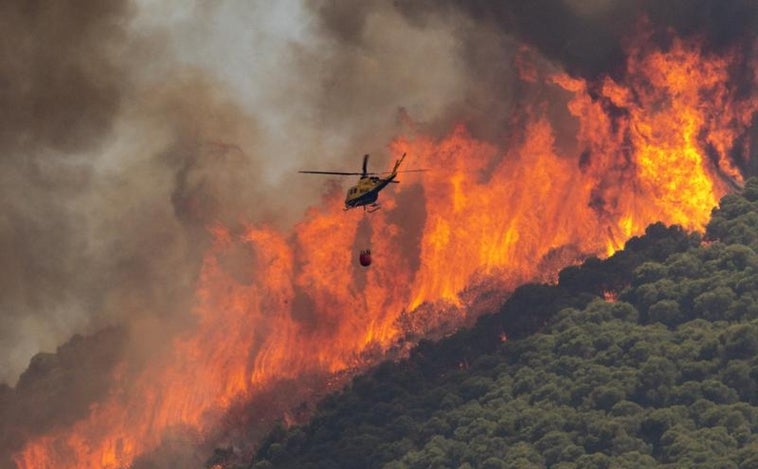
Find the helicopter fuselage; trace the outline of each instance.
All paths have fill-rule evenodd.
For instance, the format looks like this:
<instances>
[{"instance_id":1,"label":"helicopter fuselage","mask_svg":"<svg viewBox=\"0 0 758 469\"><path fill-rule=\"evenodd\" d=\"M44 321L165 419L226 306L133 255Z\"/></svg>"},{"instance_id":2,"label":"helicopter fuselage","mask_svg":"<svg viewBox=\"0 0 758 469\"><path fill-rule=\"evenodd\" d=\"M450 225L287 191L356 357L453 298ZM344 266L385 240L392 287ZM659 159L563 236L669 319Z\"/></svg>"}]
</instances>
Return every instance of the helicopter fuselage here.
<instances>
[{"instance_id":1,"label":"helicopter fuselage","mask_svg":"<svg viewBox=\"0 0 758 469\"><path fill-rule=\"evenodd\" d=\"M346 195L345 204L346 209L373 204L375 203L381 190L394 180L395 176L394 174L387 178L381 178L373 176L361 178L357 184L349 188Z\"/></svg>"}]
</instances>

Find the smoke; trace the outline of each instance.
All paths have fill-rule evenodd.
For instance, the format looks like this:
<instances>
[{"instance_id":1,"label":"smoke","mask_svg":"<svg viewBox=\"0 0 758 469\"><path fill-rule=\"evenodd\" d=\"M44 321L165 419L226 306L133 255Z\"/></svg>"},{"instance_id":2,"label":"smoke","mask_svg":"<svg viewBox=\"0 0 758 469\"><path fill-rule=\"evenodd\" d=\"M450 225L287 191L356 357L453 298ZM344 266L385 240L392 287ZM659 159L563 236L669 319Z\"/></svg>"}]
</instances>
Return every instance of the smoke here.
<instances>
[{"instance_id":1,"label":"smoke","mask_svg":"<svg viewBox=\"0 0 758 469\"><path fill-rule=\"evenodd\" d=\"M193 286L205 238L205 227L215 222L260 217L263 211L253 203L267 187L255 178L263 163L250 157L259 136L254 117L248 116L213 78L175 60L164 29L140 27L137 6L129 2L42 2L4 2L2 7L3 45L0 72L4 80L0 102L2 125L0 136L0 214L0 357L0 382L13 384L36 352L53 350L76 333L89 334L109 325L141 324L143 317L157 317L160 321L179 322L190 312Z\"/></svg>"},{"instance_id":2,"label":"smoke","mask_svg":"<svg viewBox=\"0 0 758 469\"><path fill-rule=\"evenodd\" d=\"M85 216L74 206L94 188L91 156L106 140L128 84L122 78L123 64L110 58L110 53L117 53L124 25L132 12L123 2L105 1L62 2L48 1L31 2L11 1L0 5L0 21L3 39L0 43L0 74L3 78L0 96L0 255L3 260L0 273L0 381L13 383L32 355L40 350L53 348L87 323L87 304L92 295L85 294L91 273L87 271L86 238L80 235Z\"/></svg>"},{"instance_id":3,"label":"smoke","mask_svg":"<svg viewBox=\"0 0 758 469\"><path fill-rule=\"evenodd\" d=\"M705 39L706 43L717 49L744 41L747 45L754 40L758 19L758 10L752 0L694 0L676 0L664 2L648 0L537 0L530 2L515 0L498 1L480 0L414 1L398 2L411 17L434 15L447 16L461 14L476 21L477 25L491 25L499 34L515 37L535 47L544 55L560 63L562 68L570 73L588 78L618 73L624 60L623 41L637 28L639 19L646 17L660 34L671 28L680 36L696 35Z\"/></svg>"},{"instance_id":4,"label":"smoke","mask_svg":"<svg viewBox=\"0 0 758 469\"><path fill-rule=\"evenodd\" d=\"M637 34L643 22L650 31L652 40L665 50L669 44L673 33L680 37L697 37L716 54L736 45L745 52L744 60L751 61L758 29L758 8L753 0L678 0L663 2L650 0L538 0L527 2L516 0L405 0L390 2L378 0L357 3L346 0L316 0L308 2L326 36L337 46L335 56L341 58L336 73L361 78L361 58L396 34L398 28L382 27L383 37L374 32L379 24L401 24L423 37L433 32L438 43L451 45L436 49L440 55L403 56L407 69L422 61L424 69L413 73L427 81L439 71L455 74L456 88L450 93L446 87L429 83L439 102L433 112L425 113L409 108L409 114L428 134L445 135L454 124L464 123L474 137L505 146L521 103L533 102L534 92L552 94L555 90L525 87L515 66L526 45L534 52L530 60L546 70L561 71L593 81L606 76L621 80L626 68L626 49L629 39ZM552 122L574 139L573 119L565 113L564 97L557 93L549 99L556 104ZM353 83L367 94L386 96L363 78ZM341 83L335 89L342 93L348 88L339 79L327 77L322 83ZM404 35L407 50L417 48L417 37ZM752 67L747 63L731 73L750 75ZM327 90L322 96L331 103L342 102ZM364 103L354 91L345 95L354 103ZM394 94L404 90L405 83L393 83ZM753 76L745 76L736 83L752 83Z\"/></svg>"}]
</instances>

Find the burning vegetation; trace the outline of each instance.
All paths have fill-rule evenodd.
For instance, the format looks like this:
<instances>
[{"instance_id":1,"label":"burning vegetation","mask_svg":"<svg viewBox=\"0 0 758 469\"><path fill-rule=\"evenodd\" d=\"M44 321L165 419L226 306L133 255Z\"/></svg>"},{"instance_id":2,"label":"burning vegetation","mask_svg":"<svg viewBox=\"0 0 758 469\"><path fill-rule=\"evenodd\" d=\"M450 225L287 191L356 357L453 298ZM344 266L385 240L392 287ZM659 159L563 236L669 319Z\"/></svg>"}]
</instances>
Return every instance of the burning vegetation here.
<instances>
[{"instance_id":1,"label":"burning vegetation","mask_svg":"<svg viewBox=\"0 0 758 469\"><path fill-rule=\"evenodd\" d=\"M261 444L254 457L236 461L233 448L217 448L207 463L236 468L235 461L251 469L303 467L615 467L754 467L758 461L758 374L758 291L755 286L758 257L758 178L749 178L743 191L723 197L703 234L657 223L649 226L643 236L630 238L623 250L604 260L594 258L561 271L558 282L547 284L529 283L518 287L502 306L481 317L476 324L437 342L422 341L405 360L387 361L353 379L349 386L323 400L309 422L289 428L275 427ZM617 298L607 298L608 291L618 291ZM497 331L508 331L505 343Z\"/></svg>"},{"instance_id":2,"label":"burning vegetation","mask_svg":"<svg viewBox=\"0 0 758 469\"><path fill-rule=\"evenodd\" d=\"M405 178L383 201L383 209L368 216L358 211L343 213L340 188L326 191L321 202L312 205L290 231L269 223L212 223L207 227L212 239L202 257L190 319L156 353L109 366L109 384L78 418L44 426L42 432L24 429L23 438L11 431L12 460L18 468L129 467L172 443L190 452L221 437L218 428L241 403L268 400L271 421L292 406L341 383L340 379L412 344L419 337L444 334L464 324L528 279L553 279L561 268L589 256L609 256L655 221L679 225L688 230L703 230L718 199L743 184L743 177L754 169L757 61L750 41L728 41L717 48L698 35L683 35L642 20L620 46L623 69L601 74L563 68L549 47L526 35L507 65L519 71L510 93L514 102L496 138L478 134L477 127L463 118L442 134L401 111L402 131L387 146L392 157L407 153L409 163L432 170ZM371 267L363 270L355 261L357 252L369 245L374 258ZM274 399L278 385L310 382L291 394Z\"/></svg>"}]
</instances>

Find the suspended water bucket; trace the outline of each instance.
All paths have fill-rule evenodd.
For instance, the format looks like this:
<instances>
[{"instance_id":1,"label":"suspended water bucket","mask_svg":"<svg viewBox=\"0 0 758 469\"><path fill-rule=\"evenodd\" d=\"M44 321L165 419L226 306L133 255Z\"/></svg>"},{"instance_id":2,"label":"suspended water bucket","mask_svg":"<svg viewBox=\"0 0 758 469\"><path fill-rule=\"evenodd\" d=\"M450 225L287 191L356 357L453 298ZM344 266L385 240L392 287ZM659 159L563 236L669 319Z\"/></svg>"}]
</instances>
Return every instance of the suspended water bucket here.
<instances>
[{"instance_id":1,"label":"suspended water bucket","mask_svg":"<svg viewBox=\"0 0 758 469\"><path fill-rule=\"evenodd\" d=\"M367 250L363 250L360 252L359 259L360 265L364 267L368 267L371 263L371 253L370 249L365 249Z\"/></svg>"}]
</instances>

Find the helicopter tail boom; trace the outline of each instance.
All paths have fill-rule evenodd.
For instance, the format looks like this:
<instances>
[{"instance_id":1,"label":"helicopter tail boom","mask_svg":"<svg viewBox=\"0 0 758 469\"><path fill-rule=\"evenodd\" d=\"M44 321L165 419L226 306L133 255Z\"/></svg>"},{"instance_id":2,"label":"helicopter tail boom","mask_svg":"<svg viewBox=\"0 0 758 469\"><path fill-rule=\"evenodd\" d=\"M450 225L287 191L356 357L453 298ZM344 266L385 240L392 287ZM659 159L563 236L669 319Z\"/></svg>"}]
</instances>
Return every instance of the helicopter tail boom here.
<instances>
[{"instance_id":1,"label":"helicopter tail boom","mask_svg":"<svg viewBox=\"0 0 758 469\"><path fill-rule=\"evenodd\" d=\"M403 153L403 154L395 163L392 171L389 177L390 180L395 179L393 178L397 176L399 166L401 165L407 153Z\"/></svg>"}]
</instances>

